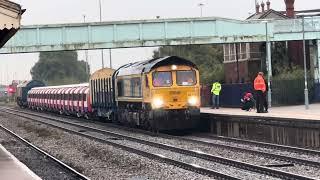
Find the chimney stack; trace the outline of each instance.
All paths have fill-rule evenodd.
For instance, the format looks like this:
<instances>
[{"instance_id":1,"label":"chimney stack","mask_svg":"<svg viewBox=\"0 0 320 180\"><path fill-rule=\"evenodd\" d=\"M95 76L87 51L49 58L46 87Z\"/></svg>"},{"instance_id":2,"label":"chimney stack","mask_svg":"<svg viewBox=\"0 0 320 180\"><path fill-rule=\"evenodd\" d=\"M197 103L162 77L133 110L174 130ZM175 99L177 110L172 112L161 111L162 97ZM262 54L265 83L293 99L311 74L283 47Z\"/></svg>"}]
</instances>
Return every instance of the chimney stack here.
<instances>
[{"instance_id":1,"label":"chimney stack","mask_svg":"<svg viewBox=\"0 0 320 180\"><path fill-rule=\"evenodd\" d=\"M262 9L262 13L266 12L265 11L265 5L263 1L262 1L261 5Z\"/></svg>"},{"instance_id":2,"label":"chimney stack","mask_svg":"<svg viewBox=\"0 0 320 180\"><path fill-rule=\"evenodd\" d=\"M288 16L290 18L294 18L295 14L294 9L294 4L295 0L284 0L286 5L286 16Z\"/></svg>"},{"instance_id":3,"label":"chimney stack","mask_svg":"<svg viewBox=\"0 0 320 180\"><path fill-rule=\"evenodd\" d=\"M260 6L257 2L256 7L256 14L260 14L259 13Z\"/></svg>"},{"instance_id":4,"label":"chimney stack","mask_svg":"<svg viewBox=\"0 0 320 180\"><path fill-rule=\"evenodd\" d=\"M267 0L266 5L267 3L267 10L270 10L270 4L271 4L269 0Z\"/></svg>"}]
</instances>

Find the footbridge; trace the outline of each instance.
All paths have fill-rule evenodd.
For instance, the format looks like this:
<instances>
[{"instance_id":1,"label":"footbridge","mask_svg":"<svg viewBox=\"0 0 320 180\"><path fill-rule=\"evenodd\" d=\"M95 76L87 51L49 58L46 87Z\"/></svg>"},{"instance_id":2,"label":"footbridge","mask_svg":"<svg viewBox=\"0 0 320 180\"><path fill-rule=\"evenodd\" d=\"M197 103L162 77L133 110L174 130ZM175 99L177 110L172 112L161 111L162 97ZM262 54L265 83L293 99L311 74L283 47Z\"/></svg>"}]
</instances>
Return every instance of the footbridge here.
<instances>
[{"instance_id":1,"label":"footbridge","mask_svg":"<svg viewBox=\"0 0 320 180\"><path fill-rule=\"evenodd\" d=\"M212 17L205 17L203 18L189 18L167 19L144 20L91 23L59 24L22 26L18 33L0 50L0 53L22 53L46 51L75 50L100 49L126 48L135 47L145 47L171 45L202 44L217 44L226 43L249 42L278 41L303 40L303 34L305 34L305 39L312 39L316 40L320 39L320 17L305 18L304 23L302 19L279 20L267 21L243 21L231 19Z\"/></svg>"}]
</instances>

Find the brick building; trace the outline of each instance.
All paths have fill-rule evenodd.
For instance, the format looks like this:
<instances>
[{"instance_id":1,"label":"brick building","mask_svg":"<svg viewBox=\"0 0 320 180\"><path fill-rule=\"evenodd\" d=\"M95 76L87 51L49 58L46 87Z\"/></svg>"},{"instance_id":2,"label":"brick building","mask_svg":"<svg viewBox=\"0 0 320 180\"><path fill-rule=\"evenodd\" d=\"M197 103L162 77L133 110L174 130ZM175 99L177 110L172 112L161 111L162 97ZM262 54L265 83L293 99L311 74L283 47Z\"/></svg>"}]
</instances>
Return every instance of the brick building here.
<instances>
[{"instance_id":1,"label":"brick building","mask_svg":"<svg viewBox=\"0 0 320 180\"><path fill-rule=\"evenodd\" d=\"M265 42L259 43L248 43L226 44L223 46L224 54L225 80L226 83L240 83L251 82L255 76L258 71L262 71L264 69L265 59ZM295 18L300 18L301 15L318 16L320 15L320 10L318 9L313 10L297 11L294 10L294 0L284 0L286 7L286 11L277 11L272 9L270 1L268 0L266 3L256 4L256 9L254 14L247 18L247 20L259 20L266 19L271 20ZM286 42L286 46L288 54L289 61L296 65L300 65L303 66L303 46L302 41L290 41ZM312 50L307 42L306 48L308 69L310 67L310 62L309 51Z\"/></svg>"}]
</instances>

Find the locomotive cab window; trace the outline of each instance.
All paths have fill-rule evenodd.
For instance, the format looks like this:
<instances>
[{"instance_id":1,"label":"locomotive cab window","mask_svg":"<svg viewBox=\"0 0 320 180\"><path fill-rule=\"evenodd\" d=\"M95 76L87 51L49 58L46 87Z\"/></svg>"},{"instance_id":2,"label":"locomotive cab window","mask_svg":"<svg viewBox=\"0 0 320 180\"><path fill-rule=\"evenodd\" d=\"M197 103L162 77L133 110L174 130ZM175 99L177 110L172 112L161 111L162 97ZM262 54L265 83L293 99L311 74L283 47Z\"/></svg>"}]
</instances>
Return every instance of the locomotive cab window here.
<instances>
[{"instance_id":1,"label":"locomotive cab window","mask_svg":"<svg viewBox=\"0 0 320 180\"><path fill-rule=\"evenodd\" d=\"M154 72L153 75L153 86L156 87L168 87L172 86L172 76L171 72Z\"/></svg>"},{"instance_id":2,"label":"locomotive cab window","mask_svg":"<svg viewBox=\"0 0 320 180\"><path fill-rule=\"evenodd\" d=\"M118 96L120 97L124 95L123 82L123 80L118 80L117 85L118 92Z\"/></svg>"},{"instance_id":3,"label":"locomotive cab window","mask_svg":"<svg viewBox=\"0 0 320 180\"><path fill-rule=\"evenodd\" d=\"M193 70L188 70L184 71L178 71L176 72L177 78L177 85L184 86L191 86L196 84L196 72Z\"/></svg>"},{"instance_id":4,"label":"locomotive cab window","mask_svg":"<svg viewBox=\"0 0 320 180\"><path fill-rule=\"evenodd\" d=\"M148 89L149 87L149 82L148 77L149 76L145 75L145 84Z\"/></svg>"}]
</instances>

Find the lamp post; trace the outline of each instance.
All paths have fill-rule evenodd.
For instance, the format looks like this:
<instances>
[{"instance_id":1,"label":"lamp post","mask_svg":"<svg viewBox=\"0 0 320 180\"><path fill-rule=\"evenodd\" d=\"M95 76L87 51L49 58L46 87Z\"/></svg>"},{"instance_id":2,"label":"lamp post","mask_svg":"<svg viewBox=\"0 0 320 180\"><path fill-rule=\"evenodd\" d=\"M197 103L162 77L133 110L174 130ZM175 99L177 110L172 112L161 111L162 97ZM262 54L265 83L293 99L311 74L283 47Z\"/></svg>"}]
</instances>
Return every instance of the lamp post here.
<instances>
[{"instance_id":1,"label":"lamp post","mask_svg":"<svg viewBox=\"0 0 320 180\"><path fill-rule=\"evenodd\" d=\"M201 17L200 15L201 18L203 14L203 9L202 9L204 5L203 3L199 3L198 5L200 8L200 13Z\"/></svg>"},{"instance_id":2,"label":"lamp post","mask_svg":"<svg viewBox=\"0 0 320 180\"><path fill-rule=\"evenodd\" d=\"M305 109L307 110L309 109L309 105L308 90L307 73L306 61L306 57L305 42L305 19L303 15L302 17L302 26L303 42L303 50L304 66L304 81L305 87L304 91L305 99Z\"/></svg>"},{"instance_id":3,"label":"lamp post","mask_svg":"<svg viewBox=\"0 0 320 180\"><path fill-rule=\"evenodd\" d=\"M271 107L272 99L271 85L272 71L271 53L271 42L269 41L268 30L268 21L263 21L265 24L266 40L266 44L267 66L268 78L267 78L269 90L268 91L268 103L269 107Z\"/></svg>"},{"instance_id":4,"label":"lamp post","mask_svg":"<svg viewBox=\"0 0 320 180\"><path fill-rule=\"evenodd\" d=\"M85 59L86 65L85 70L87 74L89 74L88 69L88 64L89 66L88 61L88 50L85 50ZM83 15L84 24L86 21L86 15Z\"/></svg>"},{"instance_id":5,"label":"lamp post","mask_svg":"<svg viewBox=\"0 0 320 180\"><path fill-rule=\"evenodd\" d=\"M99 0L99 19L101 23L102 21L102 4L101 0ZM105 50L101 49L101 56L102 60L101 58L102 64L102 68L104 68L104 51Z\"/></svg>"}]
</instances>

